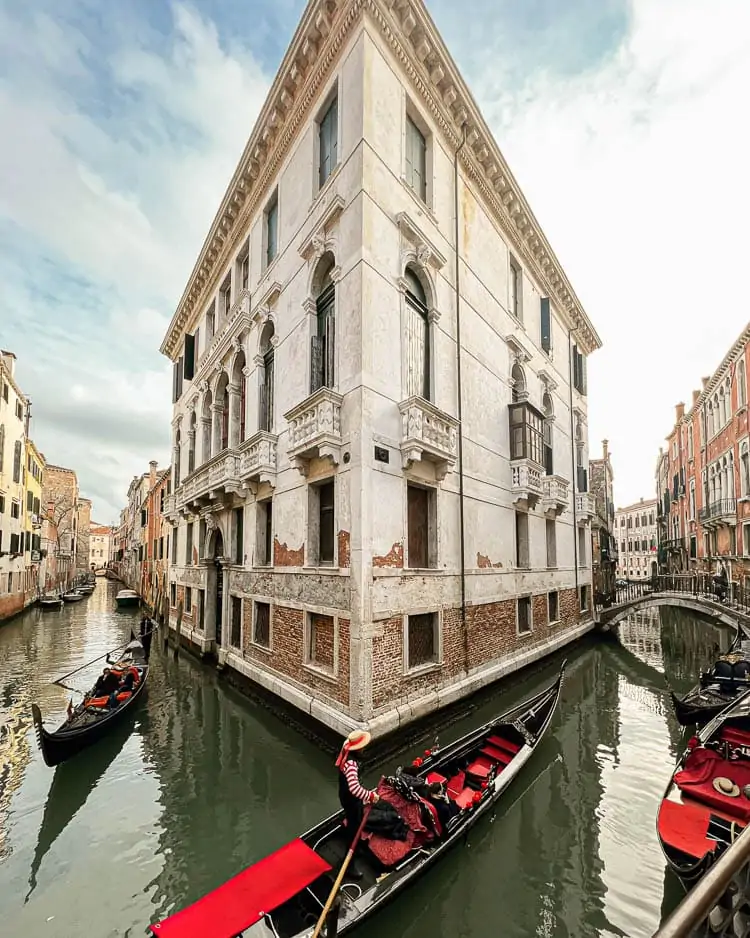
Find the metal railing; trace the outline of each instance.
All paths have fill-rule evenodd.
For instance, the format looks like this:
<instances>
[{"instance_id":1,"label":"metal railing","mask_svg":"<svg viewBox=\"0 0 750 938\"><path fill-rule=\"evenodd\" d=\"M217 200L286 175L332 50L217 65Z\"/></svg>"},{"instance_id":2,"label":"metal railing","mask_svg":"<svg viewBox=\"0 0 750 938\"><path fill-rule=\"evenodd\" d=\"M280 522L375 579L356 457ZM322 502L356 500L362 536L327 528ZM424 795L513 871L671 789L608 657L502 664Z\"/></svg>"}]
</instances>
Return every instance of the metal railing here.
<instances>
[{"instance_id":1,"label":"metal railing","mask_svg":"<svg viewBox=\"0 0 750 938\"><path fill-rule=\"evenodd\" d=\"M697 572L684 574L662 574L654 578L653 592L672 592L704 598L719 602L737 611L750 615L750 592L737 582L727 581L723 588L716 580L714 574L708 573Z\"/></svg>"},{"instance_id":2,"label":"metal railing","mask_svg":"<svg viewBox=\"0 0 750 938\"><path fill-rule=\"evenodd\" d=\"M654 938L747 938L750 922L750 824L701 879L653 936Z\"/></svg>"},{"instance_id":3,"label":"metal railing","mask_svg":"<svg viewBox=\"0 0 750 938\"><path fill-rule=\"evenodd\" d=\"M714 520L719 518L736 516L736 498L729 498L712 502L705 507L701 508L699 512L699 520L702 522Z\"/></svg>"}]
</instances>

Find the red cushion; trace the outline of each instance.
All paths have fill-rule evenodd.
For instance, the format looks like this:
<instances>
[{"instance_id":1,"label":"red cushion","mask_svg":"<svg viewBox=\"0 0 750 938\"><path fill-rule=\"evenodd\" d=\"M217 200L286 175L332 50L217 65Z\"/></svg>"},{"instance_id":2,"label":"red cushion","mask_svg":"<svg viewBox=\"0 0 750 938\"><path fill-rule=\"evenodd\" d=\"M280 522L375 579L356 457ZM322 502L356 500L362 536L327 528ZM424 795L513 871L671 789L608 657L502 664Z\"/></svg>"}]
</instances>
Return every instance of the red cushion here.
<instances>
[{"instance_id":1,"label":"red cushion","mask_svg":"<svg viewBox=\"0 0 750 938\"><path fill-rule=\"evenodd\" d=\"M487 745L481 749L481 754L486 756L495 762L500 763L504 766L510 763L513 757L510 753L504 752L490 745Z\"/></svg>"},{"instance_id":2,"label":"red cushion","mask_svg":"<svg viewBox=\"0 0 750 938\"><path fill-rule=\"evenodd\" d=\"M497 735L488 737L487 742L500 749L505 750L514 755L520 750L520 745Z\"/></svg>"},{"instance_id":3,"label":"red cushion","mask_svg":"<svg viewBox=\"0 0 750 938\"><path fill-rule=\"evenodd\" d=\"M750 763L745 761L727 762L715 751L699 747L692 751L686 761L684 769L674 775L674 780L679 789L692 799L717 809L732 817L745 821L750 821L750 799L741 794L737 797L731 797L716 790L712 784L716 777L728 777L741 789L750 783Z\"/></svg>"},{"instance_id":4,"label":"red cushion","mask_svg":"<svg viewBox=\"0 0 750 938\"><path fill-rule=\"evenodd\" d=\"M455 804L462 809L466 809L474 803L474 797L476 793L473 789L466 787L455 799Z\"/></svg>"},{"instance_id":5,"label":"red cushion","mask_svg":"<svg viewBox=\"0 0 750 938\"><path fill-rule=\"evenodd\" d=\"M439 783L444 784L448 780L442 775L437 772L433 771L426 776L426 782L429 784L435 783Z\"/></svg>"},{"instance_id":6,"label":"red cushion","mask_svg":"<svg viewBox=\"0 0 750 938\"><path fill-rule=\"evenodd\" d=\"M447 788L448 796L454 799L457 798L464 789L465 777L465 773L461 770L449 781Z\"/></svg>"},{"instance_id":7,"label":"red cushion","mask_svg":"<svg viewBox=\"0 0 750 938\"><path fill-rule=\"evenodd\" d=\"M707 853L714 851L717 845L716 841L707 837L707 833L711 810L692 801L686 801L682 804L667 800L663 800L660 807L657 823L659 834L664 844L680 851L695 859L700 859Z\"/></svg>"},{"instance_id":8,"label":"red cushion","mask_svg":"<svg viewBox=\"0 0 750 938\"><path fill-rule=\"evenodd\" d=\"M485 756L481 756L466 768L467 774L483 779L487 778L491 771L494 767L494 763Z\"/></svg>"},{"instance_id":9,"label":"red cushion","mask_svg":"<svg viewBox=\"0 0 750 938\"><path fill-rule=\"evenodd\" d=\"M738 728L729 726L730 727L724 727L721 734L723 739L734 746L741 746L750 747L750 733L749 733Z\"/></svg>"}]
</instances>

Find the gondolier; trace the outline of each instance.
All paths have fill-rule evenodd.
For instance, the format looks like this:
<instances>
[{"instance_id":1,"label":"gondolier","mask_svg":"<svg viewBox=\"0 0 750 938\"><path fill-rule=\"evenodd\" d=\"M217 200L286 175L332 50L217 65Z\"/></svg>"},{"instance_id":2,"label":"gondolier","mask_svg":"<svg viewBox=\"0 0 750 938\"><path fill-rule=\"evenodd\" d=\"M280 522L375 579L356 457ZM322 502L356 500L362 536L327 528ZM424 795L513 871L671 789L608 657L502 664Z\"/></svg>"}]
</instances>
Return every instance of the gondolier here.
<instances>
[{"instance_id":1,"label":"gondolier","mask_svg":"<svg viewBox=\"0 0 750 938\"><path fill-rule=\"evenodd\" d=\"M363 805L378 802L377 792L363 787L359 778L360 763L358 754L370 743L371 735L368 731L357 730L350 733L344 743L335 763L339 771L339 798L341 806L345 812L347 829L354 836L362 819Z\"/></svg>"}]
</instances>

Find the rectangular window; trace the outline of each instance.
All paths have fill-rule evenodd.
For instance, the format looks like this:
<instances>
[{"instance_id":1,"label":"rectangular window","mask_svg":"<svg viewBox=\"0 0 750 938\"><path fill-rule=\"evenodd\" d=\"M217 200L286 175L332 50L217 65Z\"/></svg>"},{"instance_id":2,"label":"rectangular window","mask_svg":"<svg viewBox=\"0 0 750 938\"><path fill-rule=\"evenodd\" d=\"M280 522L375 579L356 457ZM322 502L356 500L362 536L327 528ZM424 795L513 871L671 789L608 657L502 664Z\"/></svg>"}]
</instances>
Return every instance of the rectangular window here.
<instances>
[{"instance_id":1,"label":"rectangular window","mask_svg":"<svg viewBox=\"0 0 750 938\"><path fill-rule=\"evenodd\" d=\"M20 519L20 503L14 500L11 504L11 518L16 519Z\"/></svg>"},{"instance_id":2,"label":"rectangular window","mask_svg":"<svg viewBox=\"0 0 750 938\"><path fill-rule=\"evenodd\" d=\"M193 523L188 523L186 526L186 535L185 558L185 565L192 565L193 545Z\"/></svg>"},{"instance_id":3,"label":"rectangular window","mask_svg":"<svg viewBox=\"0 0 750 938\"><path fill-rule=\"evenodd\" d=\"M407 670L412 670L426 665L439 663L438 618L437 612L411 615L407 616Z\"/></svg>"},{"instance_id":4,"label":"rectangular window","mask_svg":"<svg viewBox=\"0 0 750 938\"><path fill-rule=\"evenodd\" d=\"M690 535L690 559L697 559L697 537L694 535Z\"/></svg>"},{"instance_id":5,"label":"rectangular window","mask_svg":"<svg viewBox=\"0 0 750 938\"><path fill-rule=\"evenodd\" d=\"M176 585L174 582L170 584L170 603L173 608L176 607Z\"/></svg>"},{"instance_id":6,"label":"rectangular window","mask_svg":"<svg viewBox=\"0 0 750 938\"><path fill-rule=\"evenodd\" d=\"M559 595L557 591L552 591L548 593L548 620L550 624L554 623L559 621Z\"/></svg>"},{"instance_id":7,"label":"rectangular window","mask_svg":"<svg viewBox=\"0 0 750 938\"><path fill-rule=\"evenodd\" d=\"M219 297L219 310L220 316L223 320L228 316L231 306L231 272L220 288Z\"/></svg>"},{"instance_id":8,"label":"rectangular window","mask_svg":"<svg viewBox=\"0 0 750 938\"><path fill-rule=\"evenodd\" d=\"M414 569L422 569L431 568L437 565L436 548L436 494L433 490L408 483L407 488L407 567Z\"/></svg>"},{"instance_id":9,"label":"rectangular window","mask_svg":"<svg viewBox=\"0 0 750 938\"><path fill-rule=\"evenodd\" d=\"M189 381L193 379L195 374L196 356L196 339L195 335L187 334L184 341L183 368L183 373L184 379Z\"/></svg>"},{"instance_id":10,"label":"rectangular window","mask_svg":"<svg viewBox=\"0 0 750 938\"><path fill-rule=\"evenodd\" d=\"M580 585L580 611L584 612L588 611L589 607L589 589L588 585Z\"/></svg>"},{"instance_id":11,"label":"rectangular window","mask_svg":"<svg viewBox=\"0 0 750 938\"><path fill-rule=\"evenodd\" d=\"M270 648L270 604L263 602L254 602L254 609L253 632L253 642L258 645L265 648Z\"/></svg>"},{"instance_id":12,"label":"rectangular window","mask_svg":"<svg viewBox=\"0 0 750 938\"><path fill-rule=\"evenodd\" d=\"M750 558L750 524L743 524L743 555Z\"/></svg>"},{"instance_id":13,"label":"rectangular window","mask_svg":"<svg viewBox=\"0 0 750 938\"><path fill-rule=\"evenodd\" d=\"M551 320L550 301L548 297L542 297L540 301L541 335L541 344L543 351L549 354L552 348L551 337Z\"/></svg>"},{"instance_id":14,"label":"rectangular window","mask_svg":"<svg viewBox=\"0 0 750 938\"><path fill-rule=\"evenodd\" d=\"M27 493L27 501L26 508L27 512L31 513L33 509L33 494L30 490Z\"/></svg>"},{"instance_id":15,"label":"rectangular window","mask_svg":"<svg viewBox=\"0 0 750 938\"><path fill-rule=\"evenodd\" d=\"M308 619L307 663L333 674L335 661L334 651L335 645L335 624L332 616L310 613Z\"/></svg>"},{"instance_id":16,"label":"rectangular window","mask_svg":"<svg viewBox=\"0 0 750 938\"><path fill-rule=\"evenodd\" d=\"M244 562L244 508L237 508L234 512L234 532L235 536L234 563L242 565Z\"/></svg>"},{"instance_id":17,"label":"rectangular window","mask_svg":"<svg viewBox=\"0 0 750 938\"><path fill-rule=\"evenodd\" d=\"M239 281L241 290L247 290L249 283L249 247L246 245L241 254L238 263Z\"/></svg>"},{"instance_id":18,"label":"rectangular window","mask_svg":"<svg viewBox=\"0 0 750 938\"><path fill-rule=\"evenodd\" d=\"M190 615L192 612L192 587L185 587L185 613Z\"/></svg>"},{"instance_id":19,"label":"rectangular window","mask_svg":"<svg viewBox=\"0 0 750 938\"><path fill-rule=\"evenodd\" d=\"M543 427L544 419L542 414L528 402L509 404L509 421L511 460L528 459L536 463L541 467L544 466L544 440Z\"/></svg>"},{"instance_id":20,"label":"rectangular window","mask_svg":"<svg viewBox=\"0 0 750 938\"><path fill-rule=\"evenodd\" d=\"M531 632L532 628L532 605L530 596L526 596L517 598L517 630L518 634L526 634Z\"/></svg>"},{"instance_id":21,"label":"rectangular window","mask_svg":"<svg viewBox=\"0 0 750 938\"><path fill-rule=\"evenodd\" d=\"M21 479L22 455L22 444L20 440L15 442L14 447L13 479L14 483L20 483Z\"/></svg>"},{"instance_id":22,"label":"rectangular window","mask_svg":"<svg viewBox=\"0 0 750 938\"><path fill-rule=\"evenodd\" d=\"M587 566L587 550L588 528L584 526L579 526L578 531L578 560L579 566Z\"/></svg>"},{"instance_id":23,"label":"rectangular window","mask_svg":"<svg viewBox=\"0 0 750 938\"><path fill-rule=\"evenodd\" d=\"M336 94L319 123L318 135L319 147L319 168L318 177L319 189L323 186L337 165L338 159L337 149L338 137L338 100Z\"/></svg>"},{"instance_id":24,"label":"rectangular window","mask_svg":"<svg viewBox=\"0 0 750 938\"><path fill-rule=\"evenodd\" d=\"M266 253L266 267L270 265L277 255L278 237L278 195L276 191L268 204L265 213L265 231Z\"/></svg>"},{"instance_id":25,"label":"rectangular window","mask_svg":"<svg viewBox=\"0 0 750 938\"><path fill-rule=\"evenodd\" d=\"M257 517L256 566L268 566L273 565L273 508L271 499L257 502Z\"/></svg>"},{"instance_id":26,"label":"rectangular window","mask_svg":"<svg viewBox=\"0 0 750 938\"><path fill-rule=\"evenodd\" d=\"M572 350L573 362L573 382L576 389L581 395L586 395L586 359L578 349L577 345L574 345Z\"/></svg>"},{"instance_id":27,"label":"rectangular window","mask_svg":"<svg viewBox=\"0 0 750 938\"><path fill-rule=\"evenodd\" d=\"M521 569L529 569L529 545L528 522L528 514L521 512L515 512L516 554L516 566Z\"/></svg>"},{"instance_id":28,"label":"rectangular window","mask_svg":"<svg viewBox=\"0 0 750 938\"><path fill-rule=\"evenodd\" d=\"M215 304L212 303L206 315L206 348L209 345L211 340L215 334Z\"/></svg>"},{"instance_id":29,"label":"rectangular window","mask_svg":"<svg viewBox=\"0 0 750 938\"><path fill-rule=\"evenodd\" d=\"M231 598L231 627L230 644L237 649L241 648L242 634L242 599L233 595Z\"/></svg>"},{"instance_id":30,"label":"rectangular window","mask_svg":"<svg viewBox=\"0 0 750 938\"><path fill-rule=\"evenodd\" d=\"M196 612L194 618L195 627L201 630L205 627L204 626L205 590L200 589L196 589Z\"/></svg>"},{"instance_id":31,"label":"rectangular window","mask_svg":"<svg viewBox=\"0 0 750 938\"><path fill-rule=\"evenodd\" d=\"M521 269L517 261L511 255L509 266L509 310L512 315L521 322L523 321L522 308L522 276Z\"/></svg>"},{"instance_id":32,"label":"rectangular window","mask_svg":"<svg viewBox=\"0 0 750 938\"><path fill-rule=\"evenodd\" d=\"M164 538L162 535L159 539L158 558L163 560L164 556Z\"/></svg>"},{"instance_id":33,"label":"rectangular window","mask_svg":"<svg viewBox=\"0 0 750 938\"><path fill-rule=\"evenodd\" d=\"M426 202L427 198L426 169L426 141L424 136L411 118L407 115L406 119L405 164L406 182L415 193L422 201Z\"/></svg>"},{"instance_id":34,"label":"rectangular window","mask_svg":"<svg viewBox=\"0 0 750 938\"><path fill-rule=\"evenodd\" d=\"M335 543L334 481L332 480L319 486L317 490L318 502L318 522L319 526L318 557L319 565L330 565L334 564Z\"/></svg>"},{"instance_id":35,"label":"rectangular window","mask_svg":"<svg viewBox=\"0 0 750 938\"><path fill-rule=\"evenodd\" d=\"M547 568L553 568L557 566L556 547L556 523L554 520L546 519L546 552Z\"/></svg>"},{"instance_id":36,"label":"rectangular window","mask_svg":"<svg viewBox=\"0 0 750 938\"><path fill-rule=\"evenodd\" d=\"M737 364L737 377L738 399L738 405L741 407L747 403L747 386L745 360L743 357Z\"/></svg>"}]
</instances>

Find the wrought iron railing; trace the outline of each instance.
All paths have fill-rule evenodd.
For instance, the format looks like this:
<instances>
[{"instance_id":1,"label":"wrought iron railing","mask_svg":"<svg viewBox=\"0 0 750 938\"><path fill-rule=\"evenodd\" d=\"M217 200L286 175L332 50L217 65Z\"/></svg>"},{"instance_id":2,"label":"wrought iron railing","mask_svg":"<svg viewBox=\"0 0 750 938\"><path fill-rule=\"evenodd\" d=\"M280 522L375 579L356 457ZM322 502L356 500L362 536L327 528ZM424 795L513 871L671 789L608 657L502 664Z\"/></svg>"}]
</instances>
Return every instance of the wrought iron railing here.
<instances>
[{"instance_id":1,"label":"wrought iron railing","mask_svg":"<svg viewBox=\"0 0 750 938\"><path fill-rule=\"evenodd\" d=\"M700 509L699 514L699 521L704 522L726 517L730 517L736 514L736 498L729 498L715 501Z\"/></svg>"}]
</instances>

